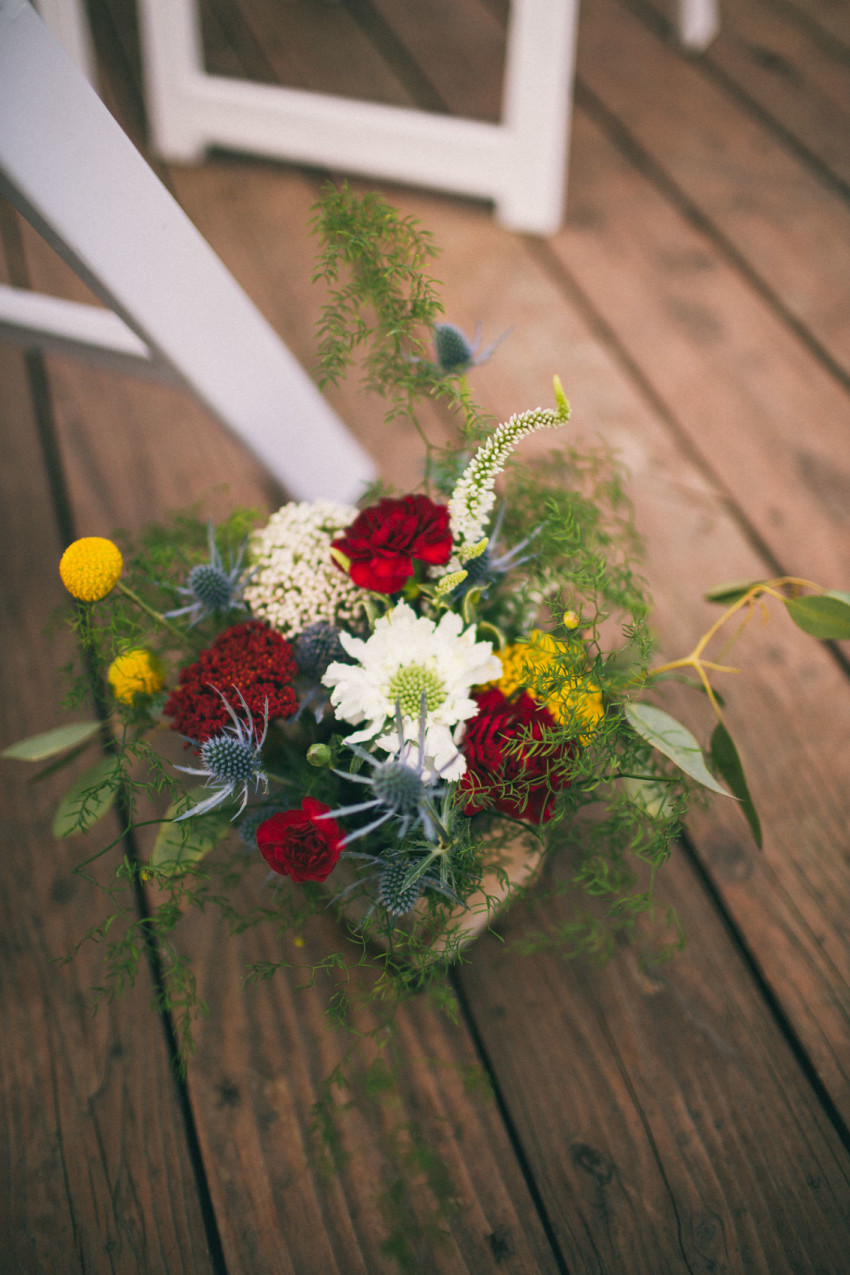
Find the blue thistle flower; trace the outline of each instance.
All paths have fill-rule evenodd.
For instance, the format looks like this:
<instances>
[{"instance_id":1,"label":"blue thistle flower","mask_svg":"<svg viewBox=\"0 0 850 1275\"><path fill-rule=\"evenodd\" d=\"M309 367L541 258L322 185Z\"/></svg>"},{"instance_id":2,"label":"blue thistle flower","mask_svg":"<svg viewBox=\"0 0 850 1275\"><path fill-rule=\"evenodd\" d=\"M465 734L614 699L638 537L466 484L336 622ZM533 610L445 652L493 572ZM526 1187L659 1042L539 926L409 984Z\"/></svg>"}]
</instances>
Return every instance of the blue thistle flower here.
<instances>
[{"instance_id":1,"label":"blue thistle flower","mask_svg":"<svg viewBox=\"0 0 850 1275\"><path fill-rule=\"evenodd\" d=\"M463 566L467 573L466 578L451 591L450 597L452 602L458 602L473 588L481 588L484 595L490 585L500 580L511 570L531 560L532 554L520 556L539 532L539 527L511 549L502 553L498 553L498 540L504 518L505 509L504 504L499 511L487 546L481 554L464 562Z\"/></svg>"},{"instance_id":2,"label":"blue thistle flower","mask_svg":"<svg viewBox=\"0 0 850 1275\"><path fill-rule=\"evenodd\" d=\"M404 884L409 875L410 866L404 859L395 859L387 861L378 878L377 901L389 914L395 917L403 916L411 910L421 896L424 883L422 877L418 878L410 884Z\"/></svg>"},{"instance_id":3,"label":"blue thistle flower","mask_svg":"<svg viewBox=\"0 0 850 1275\"><path fill-rule=\"evenodd\" d=\"M445 789L435 782L437 777L426 766L425 742L427 719L426 696L423 692L420 714L418 743L405 739L401 705L396 705L396 723L399 739L398 749L388 758L378 758L356 744L346 744L356 755L371 767L371 774L356 774L335 770L339 776L369 788L373 794L364 801L329 812L321 818L334 819L367 811L378 812L375 819L346 836L346 847L393 819L399 823L399 838L404 841L411 826L420 823L426 840L434 841L443 829L435 809L435 801L444 795Z\"/></svg>"},{"instance_id":4,"label":"blue thistle flower","mask_svg":"<svg viewBox=\"0 0 850 1275\"><path fill-rule=\"evenodd\" d=\"M450 323L438 323L434 328L435 364L444 375L461 374L471 367L480 365L489 359L497 347L509 333L510 329L484 349L480 351L482 326L478 322L471 342L458 326Z\"/></svg>"},{"instance_id":5,"label":"blue thistle flower","mask_svg":"<svg viewBox=\"0 0 850 1275\"><path fill-rule=\"evenodd\" d=\"M340 630L326 621L317 621L304 629L293 642L293 651L300 674L319 682L332 662L352 662L352 658L344 649L340 640Z\"/></svg>"},{"instance_id":6,"label":"blue thistle flower","mask_svg":"<svg viewBox=\"0 0 850 1275\"><path fill-rule=\"evenodd\" d=\"M242 600L242 591L250 576L243 577L243 560L247 542L247 537L242 543L235 558L231 550L227 570L215 543L214 528L211 520L208 527L209 562L196 565L190 572L186 586L177 586L177 593L191 600L188 605L165 613L165 618L173 618L186 615L190 617L189 627L193 627L207 616L217 614L223 615L233 610L244 610L245 606Z\"/></svg>"},{"instance_id":7,"label":"blue thistle flower","mask_svg":"<svg viewBox=\"0 0 850 1275\"><path fill-rule=\"evenodd\" d=\"M247 803L250 783L258 790L267 790L268 780L262 768L261 752L268 728L268 700L266 702L262 735L258 738L251 712L240 689L236 688L248 722L238 716L224 694L213 686L220 696L232 721L232 725L209 737L201 746L202 769L179 766L175 768L188 774L203 776L213 791L209 797L180 816L174 822L205 813L229 798L235 799L241 790L241 804L237 813L241 814Z\"/></svg>"}]
</instances>

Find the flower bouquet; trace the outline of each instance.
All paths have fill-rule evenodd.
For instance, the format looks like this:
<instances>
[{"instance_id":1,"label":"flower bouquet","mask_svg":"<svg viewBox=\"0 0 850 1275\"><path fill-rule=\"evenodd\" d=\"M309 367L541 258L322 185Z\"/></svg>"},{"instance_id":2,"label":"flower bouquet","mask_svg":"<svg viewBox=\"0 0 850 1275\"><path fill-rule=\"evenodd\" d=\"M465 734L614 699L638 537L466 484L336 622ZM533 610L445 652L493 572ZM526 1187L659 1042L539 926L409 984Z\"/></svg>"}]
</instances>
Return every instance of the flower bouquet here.
<instances>
[{"instance_id":1,"label":"flower bouquet","mask_svg":"<svg viewBox=\"0 0 850 1275\"><path fill-rule=\"evenodd\" d=\"M383 393L391 423L424 396L447 402L459 421L458 445L440 451L426 441L421 490L365 493L358 508L326 499L288 503L266 518L239 509L216 528L192 512L146 530L139 539L87 537L70 544L60 563L82 659L68 699L73 706L93 694L99 714L6 749L5 755L58 768L90 746L99 754L61 800L53 829L59 837L89 831L115 806L121 834L77 868L90 876L104 852L135 833L136 847L100 885L116 906L87 937L106 944L111 991L125 985L152 935L177 1004L190 1016L197 1001L188 963L171 935L191 907L218 906L231 931L266 923L298 936L313 914L336 908L346 935L406 989L443 972L502 905L522 892L530 904L555 891L567 901L558 926L527 931L528 944L555 941L569 951L607 951L616 931L632 932L653 909L653 886L696 787L736 797L758 841L759 823L712 679L727 667L707 658L706 648L727 621L752 615L758 599L779 598L794 621L818 637L850 637L850 596L794 580L739 583L713 592L726 610L689 656L654 667L645 585L637 573L638 546L618 464L603 448L578 452L568 442L569 406L556 376L549 404L491 423L472 402L467 372L490 353L440 318L439 301L422 267L433 250L423 232L371 195L359 201L346 189L330 191L316 213L322 252L318 274L333 290L321 324L323 379L337 379L355 352L363 352L366 382ZM670 677L690 679L718 716L706 754L689 731L646 697ZM558 447L544 462L522 461L523 440L545 430ZM142 920L125 893L149 891Z\"/></svg>"}]
</instances>

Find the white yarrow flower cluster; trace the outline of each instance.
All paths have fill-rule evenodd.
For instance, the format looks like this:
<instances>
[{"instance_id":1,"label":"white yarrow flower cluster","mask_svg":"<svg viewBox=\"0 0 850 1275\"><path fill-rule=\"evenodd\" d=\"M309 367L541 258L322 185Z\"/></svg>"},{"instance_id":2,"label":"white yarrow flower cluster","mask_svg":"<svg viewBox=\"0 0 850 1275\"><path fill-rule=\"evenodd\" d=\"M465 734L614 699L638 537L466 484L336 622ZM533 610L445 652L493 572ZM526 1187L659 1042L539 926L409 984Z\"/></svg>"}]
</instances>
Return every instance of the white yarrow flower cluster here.
<instances>
[{"instance_id":1,"label":"white yarrow flower cluster","mask_svg":"<svg viewBox=\"0 0 850 1275\"><path fill-rule=\"evenodd\" d=\"M446 610L437 622L417 614L404 602L376 621L372 635L366 641L341 633L342 646L357 664L331 663L324 677L338 719L363 727L348 738L350 743L373 741L376 748L389 753L399 748L399 734L394 722L400 708L405 739L417 744L420 732L420 716L423 693L425 698L426 722L424 751L427 771L452 781L461 778L467 765L458 748L464 723L478 711L470 693L471 687L500 678L501 664L490 643L478 640L473 626L464 629L461 617Z\"/></svg>"},{"instance_id":2,"label":"white yarrow flower cluster","mask_svg":"<svg viewBox=\"0 0 850 1275\"><path fill-rule=\"evenodd\" d=\"M362 592L333 562L330 555L331 542L353 522L359 512L355 507L325 500L294 502L286 505L271 516L267 525L252 538L251 558L254 570L243 596L256 616L267 621L287 639L295 638L309 625L321 621L336 625L355 625L363 616Z\"/></svg>"},{"instance_id":3,"label":"white yarrow flower cluster","mask_svg":"<svg viewBox=\"0 0 850 1275\"><path fill-rule=\"evenodd\" d=\"M479 449L456 484L449 503L452 535L456 547L475 544L484 537L486 525L496 500L495 481L512 450L523 437L544 428L559 427L569 419L569 407L558 377L554 381L557 410L537 408L511 417L508 421L500 425L494 433ZM462 568L462 560L455 555L444 570L449 573Z\"/></svg>"}]
</instances>

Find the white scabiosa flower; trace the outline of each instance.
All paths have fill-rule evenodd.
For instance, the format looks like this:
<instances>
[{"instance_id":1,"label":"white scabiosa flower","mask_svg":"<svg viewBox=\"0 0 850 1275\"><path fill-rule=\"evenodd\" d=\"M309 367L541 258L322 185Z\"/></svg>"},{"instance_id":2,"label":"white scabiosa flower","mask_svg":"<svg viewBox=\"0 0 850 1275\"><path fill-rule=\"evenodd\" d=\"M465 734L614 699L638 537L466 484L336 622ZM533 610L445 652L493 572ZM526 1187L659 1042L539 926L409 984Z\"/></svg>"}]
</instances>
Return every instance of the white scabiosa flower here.
<instances>
[{"instance_id":1,"label":"white scabiosa flower","mask_svg":"<svg viewBox=\"0 0 850 1275\"><path fill-rule=\"evenodd\" d=\"M424 753L428 769L451 781L463 776L466 761L458 751L456 739L465 721L478 711L469 689L500 676L501 664L489 642L478 641L473 627L464 629L461 617L446 610L437 622L419 616L403 601L385 616L377 620L372 635L365 641L344 633L339 636L344 648L356 664L331 663L322 680L331 690L331 702L339 719L362 728L349 737L350 744L373 740L376 748L389 753L399 747L399 730L391 727L399 712L405 739L418 742L423 696L425 707Z\"/></svg>"},{"instance_id":2,"label":"white scabiosa flower","mask_svg":"<svg viewBox=\"0 0 850 1275\"><path fill-rule=\"evenodd\" d=\"M449 503L452 537L457 548L474 545L484 537L489 516L496 502L495 479L502 470L510 453L520 439L541 429L556 427L566 423L569 417L569 408L559 378L554 377L556 410L538 408L513 416L506 422L500 425L479 449L456 484ZM447 574L463 568L463 555L455 555L445 568Z\"/></svg>"},{"instance_id":3,"label":"white scabiosa flower","mask_svg":"<svg viewBox=\"0 0 850 1275\"><path fill-rule=\"evenodd\" d=\"M289 503L272 515L267 525L253 537L251 546L252 576L244 591L244 597L257 617L267 621L287 639L294 639L309 625L322 621L330 625L356 625L362 617L362 592L333 562L330 553L331 544L357 517L358 511L355 507L324 500Z\"/></svg>"}]
</instances>

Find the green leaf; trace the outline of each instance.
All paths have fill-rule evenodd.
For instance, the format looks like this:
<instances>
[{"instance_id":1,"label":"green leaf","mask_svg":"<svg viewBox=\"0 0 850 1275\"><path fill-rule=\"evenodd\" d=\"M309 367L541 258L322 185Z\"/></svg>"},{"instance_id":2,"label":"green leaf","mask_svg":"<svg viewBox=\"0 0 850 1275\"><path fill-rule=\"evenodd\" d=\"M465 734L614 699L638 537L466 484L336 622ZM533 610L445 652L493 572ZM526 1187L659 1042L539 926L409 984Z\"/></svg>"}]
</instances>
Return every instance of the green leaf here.
<instances>
[{"instance_id":1,"label":"green leaf","mask_svg":"<svg viewBox=\"0 0 850 1275\"><path fill-rule=\"evenodd\" d=\"M850 595L836 590L822 594L788 599L785 603L788 613L795 624L805 632L817 638L827 640L850 639Z\"/></svg>"},{"instance_id":2,"label":"green leaf","mask_svg":"<svg viewBox=\"0 0 850 1275\"><path fill-rule=\"evenodd\" d=\"M176 872L197 862L214 848L231 826L230 820L220 812L211 812L182 822L174 822L174 817L186 810L186 800L180 800L170 806L160 827L153 849L150 862L152 867L163 872ZM187 795L191 806L197 804L209 796L208 788L200 787L190 791Z\"/></svg>"},{"instance_id":3,"label":"green leaf","mask_svg":"<svg viewBox=\"0 0 850 1275\"><path fill-rule=\"evenodd\" d=\"M712 735L710 746L711 760L716 771L725 780L732 792L739 800L757 846L760 850L763 844L760 820L747 785L743 767L736 746L724 724L719 722Z\"/></svg>"},{"instance_id":4,"label":"green leaf","mask_svg":"<svg viewBox=\"0 0 850 1275\"><path fill-rule=\"evenodd\" d=\"M92 738L100 729L100 721L84 721L61 726L20 741L4 749L0 755L5 758L34 762L40 762L76 746Z\"/></svg>"},{"instance_id":5,"label":"green leaf","mask_svg":"<svg viewBox=\"0 0 850 1275\"><path fill-rule=\"evenodd\" d=\"M705 594L705 600L716 603L730 605L736 602L753 588L765 581L755 580L730 582L716 586Z\"/></svg>"},{"instance_id":6,"label":"green leaf","mask_svg":"<svg viewBox=\"0 0 850 1275\"><path fill-rule=\"evenodd\" d=\"M726 789L715 779L708 769L701 749L695 738L688 730L665 711L651 705L640 703L625 704L624 713L634 731L686 773L705 787L721 795L730 796Z\"/></svg>"},{"instance_id":7,"label":"green leaf","mask_svg":"<svg viewBox=\"0 0 850 1275\"><path fill-rule=\"evenodd\" d=\"M53 836L66 837L73 834L85 832L107 813L114 803L118 789L118 764L114 756L104 756L84 773L63 796L57 808L52 825Z\"/></svg>"}]
</instances>

